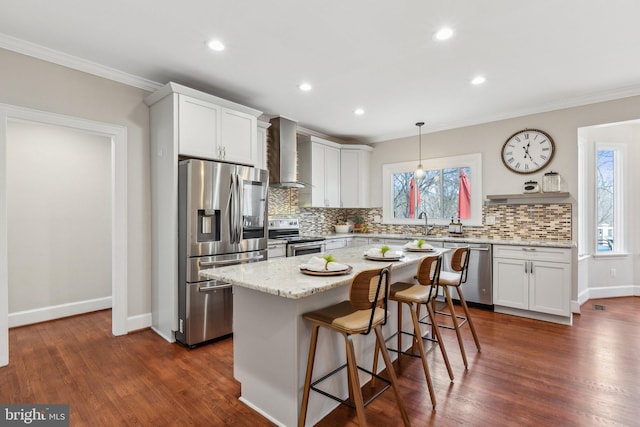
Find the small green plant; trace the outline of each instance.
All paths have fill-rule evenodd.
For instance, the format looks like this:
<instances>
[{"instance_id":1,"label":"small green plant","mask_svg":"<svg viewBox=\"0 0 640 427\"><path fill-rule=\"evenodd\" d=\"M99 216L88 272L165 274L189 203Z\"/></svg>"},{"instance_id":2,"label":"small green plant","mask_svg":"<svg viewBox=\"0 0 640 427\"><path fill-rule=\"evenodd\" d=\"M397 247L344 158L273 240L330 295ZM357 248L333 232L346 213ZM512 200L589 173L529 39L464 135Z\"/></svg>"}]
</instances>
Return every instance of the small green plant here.
<instances>
[{"instance_id":1,"label":"small green plant","mask_svg":"<svg viewBox=\"0 0 640 427\"><path fill-rule=\"evenodd\" d=\"M335 262L335 258L330 254L327 254L323 256L323 258L325 261L325 270L329 270L328 265L330 262Z\"/></svg>"},{"instance_id":2,"label":"small green plant","mask_svg":"<svg viewBox=\"0 0 640 427\"><path fill-rule=\"evenodd\" d=\"M417 246L418 248L422 248L422 247L425 242L423 239L419 239L417 242Z\"/></svg>"},{"instance_id":3,"label":"small green plant","mask_svg":"<svg viewBox=\"0 0 640 427\"><path fill-rule=\"evenodd\" d=\"M380 248L381 255L382 253L383 257L387 251L388 252L391 248L388 246L385 245Z\"/></svg>"},{"instance_id":4,"label":"small green plant","mask_svg":"<svg viewBox=\"0 0 640 427\"><path fill-rule=\"evenodd\" d=\"M357 215L353 217L352 220L354 224L362 224L364 221L362 217L358 215Z\"/></svg>"}]
</instances>

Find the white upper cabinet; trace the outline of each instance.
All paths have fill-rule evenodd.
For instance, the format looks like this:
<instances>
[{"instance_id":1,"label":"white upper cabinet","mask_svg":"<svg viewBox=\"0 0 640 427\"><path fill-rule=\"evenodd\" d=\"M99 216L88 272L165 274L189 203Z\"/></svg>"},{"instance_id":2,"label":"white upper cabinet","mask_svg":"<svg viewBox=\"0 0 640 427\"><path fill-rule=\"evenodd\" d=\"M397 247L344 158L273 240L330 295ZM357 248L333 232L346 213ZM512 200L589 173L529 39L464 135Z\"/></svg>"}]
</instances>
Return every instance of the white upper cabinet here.
<instances>
[{"instance_id":1,"label":"white upper cabinet","mask_svg":"<svg viewBox=\"0 0 640 427\"><path fill-rule=\"evenodd\" d=\"M271 125L271 123L258 120L257 123L257 155L256 162L255 166L263 169L267 169L267 141L268 129Z\"/></svg>"},{"instance_id":2,"label":"white upper cabinet","mask_svg":"<svg viewBox=\"0 0 640 427\"><path fill-rule=\"evenodd\" d=\"M299 205L305 207L340 207L340 145L314 136L298 135L298 169L299 179L307 185L298 192Z\"/></svg>"},{"instance_id":3,"label":"white upper cabinet","mask_svg":"<svg viewBox=\"0 0 640 427\"><path fill-rule=\"evenodd\" d=\"M178 95L178 150L179 154L189 156L212 159L220 157L218 150L220 138L220 107L213 104L183 95Z\"/></svg>"},{"instance_id":4,"label":"white upper cabinet","mask_svg":"<svg viewBox=\"0 0 640 427\"><path fill-rule=\"evenodd\" d=\"M340 185L341 207L348 208L370 208L370 161L372 148L365 145L343 145L340 151L341 156L340 163L341 167L340 174Z\"/></svg>"},{"instance_id":5,"label":"white upper cabinet","mask_svg":"<svg viewBox=\"0 0 640 427\"><path fill-rule=\"evenodd\" d=\"M220 159L232 163L243 163L252 165L256 165L258 159L257 128L257 120L255 116L223 107L220 112L221 122L221 135L219 147Z\"/></svg>"},{"instance_id":6,"label":"white upper cabinet","mask_svg":"<svg viewBox=\"0 0 640 427\"><path fill-rule=\"evenodd\" d=\"M262 112L226 100L173 83L169 83L145 99L155 117L174 122L177 138L174 142L179 155L255 166L259 160L257 133L257 118Z\"/></svg>"}]
</instances>

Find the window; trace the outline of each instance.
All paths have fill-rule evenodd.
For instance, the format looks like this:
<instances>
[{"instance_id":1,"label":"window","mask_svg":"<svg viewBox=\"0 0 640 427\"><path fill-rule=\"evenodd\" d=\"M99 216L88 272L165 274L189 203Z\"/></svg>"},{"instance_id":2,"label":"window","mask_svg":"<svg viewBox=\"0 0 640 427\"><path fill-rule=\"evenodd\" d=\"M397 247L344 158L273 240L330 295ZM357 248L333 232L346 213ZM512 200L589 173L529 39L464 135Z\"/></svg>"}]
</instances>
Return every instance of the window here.
<instances>
[{"instance_id":1,"label":"window","mask_svg":"<svg viewBox=\"0 0 640 427\"><path fill-rule=\"evenodd\" d=\"M595 168L595 196L596 254L622 252L622 201L621 193L622 185L621 175L622 177L621 147L596 143Z\"/></svg>"},{"instance_id":2,"label":"window","mask_svg":"<svg viewBox=\"0 0 640 427\"><path fill-rule=\"evenodd\" d=\"M418 217L423 211L428 215L429 223L448 224L452 218L460 218L466 225L481 225L482 196L481 169L481 154L467 155L428 160L423 162L425 169L425 176L419 180L414 177L415 162L407 162L383 165L383 205L384 223L406 224L423 223Z\"/></svg>"}]
</instances>

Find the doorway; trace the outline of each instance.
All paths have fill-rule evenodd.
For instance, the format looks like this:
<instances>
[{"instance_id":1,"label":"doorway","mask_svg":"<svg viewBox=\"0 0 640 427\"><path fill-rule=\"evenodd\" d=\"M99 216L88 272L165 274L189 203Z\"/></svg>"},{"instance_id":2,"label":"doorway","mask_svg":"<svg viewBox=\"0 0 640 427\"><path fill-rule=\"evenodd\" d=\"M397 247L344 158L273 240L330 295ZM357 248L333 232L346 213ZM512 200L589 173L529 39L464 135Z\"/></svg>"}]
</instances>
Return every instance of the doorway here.
<instances>
[{"instance_id":1,"label":"doorway","mask_svg":"<svg viewBox=\"0 0 640 427\"><path fill-rule=\"evenodd\" d=\"M108 143L109 161L109 194L111 244L109 254L111 261L110 275L112 318L112 334L117 335L127 334L127 254L126 233L127 229L126 210L126 165L127 161L126 150L126 129L122 127L40 111L0 104L0 367L9 363L8 329L9 325L8 312L9 287L8 260L8 245L7 166L7 139L9 127L12 123L31 123L70 129L96 137ZM37 264L31 268L38 269Z\"/></svg>"}]
</instances>

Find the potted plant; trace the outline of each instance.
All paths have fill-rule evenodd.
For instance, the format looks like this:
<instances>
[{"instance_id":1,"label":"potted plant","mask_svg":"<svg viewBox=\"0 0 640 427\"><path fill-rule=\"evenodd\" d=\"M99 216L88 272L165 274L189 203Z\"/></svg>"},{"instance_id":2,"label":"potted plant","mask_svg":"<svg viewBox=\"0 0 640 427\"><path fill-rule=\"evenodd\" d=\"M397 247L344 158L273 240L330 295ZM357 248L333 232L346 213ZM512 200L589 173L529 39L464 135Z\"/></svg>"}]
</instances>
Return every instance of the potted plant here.
<instances>
[{"instance_id":1,"label":"potted plant","mask_svg":"<svg viewBox=\"0 0 640 427\"><path fill-rule=\"evenodd\" d=\"M358 215L357 215L352 218L353 225L354 224L353 229L354 227L354 232L360 232L364 221L362 217Z\"/></svg>"}]
</instances>

